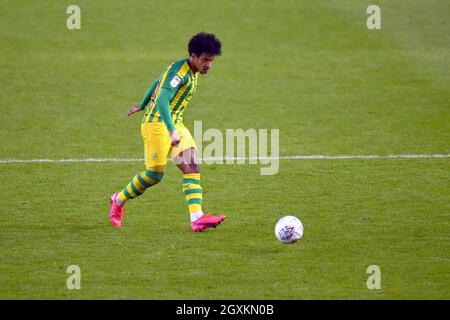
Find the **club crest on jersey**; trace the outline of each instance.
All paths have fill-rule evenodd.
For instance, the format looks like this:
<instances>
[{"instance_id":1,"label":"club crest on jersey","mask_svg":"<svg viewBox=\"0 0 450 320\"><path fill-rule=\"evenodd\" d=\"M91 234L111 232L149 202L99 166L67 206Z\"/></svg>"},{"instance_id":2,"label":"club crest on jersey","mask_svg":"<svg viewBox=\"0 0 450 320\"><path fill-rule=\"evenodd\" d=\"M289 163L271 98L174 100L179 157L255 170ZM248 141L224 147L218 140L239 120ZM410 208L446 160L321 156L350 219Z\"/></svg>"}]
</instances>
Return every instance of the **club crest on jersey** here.
<instances>
[{"instance_id":1,"label":"club crest on jersey","mask_svg":"<svg viewBox=\"0 0 450 320\"><path fill-rule=\"evenodd\" d=\"M181 80L176 74L172 79L170 83L171 87L176 88L181 82Z\"/></svg>"}]
</instances>

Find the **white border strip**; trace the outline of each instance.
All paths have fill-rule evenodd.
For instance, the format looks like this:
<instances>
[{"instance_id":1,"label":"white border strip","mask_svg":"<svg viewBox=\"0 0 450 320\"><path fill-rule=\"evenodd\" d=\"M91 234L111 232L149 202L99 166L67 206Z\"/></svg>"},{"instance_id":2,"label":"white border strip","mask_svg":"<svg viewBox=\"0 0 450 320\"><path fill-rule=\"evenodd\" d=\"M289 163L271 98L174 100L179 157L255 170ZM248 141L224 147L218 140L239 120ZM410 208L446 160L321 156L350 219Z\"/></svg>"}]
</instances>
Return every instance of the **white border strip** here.
<instances>
[{"instance_id":1,"label":"white border strip","mask_svg":"<svg viewBox=\"0 0 450 320\"><path fill-rule=\"evenodd\" d=\"M310 160L325 159L384 159L401 158L405 159L414 158L449 158L450 154L402 154L398 155L299 155L275 157L236 157L214 158L198 159L204 161L222 161L231 160L235 161L240 160L289 160L293 159L300 160L305 160L312 159ZM140 162L145 160L142 158L91 158L79 159L74 158L70 159L4 159L0 160L0 164L17 163L62 163L107 162Z\"/></svg>"}]
</instances>

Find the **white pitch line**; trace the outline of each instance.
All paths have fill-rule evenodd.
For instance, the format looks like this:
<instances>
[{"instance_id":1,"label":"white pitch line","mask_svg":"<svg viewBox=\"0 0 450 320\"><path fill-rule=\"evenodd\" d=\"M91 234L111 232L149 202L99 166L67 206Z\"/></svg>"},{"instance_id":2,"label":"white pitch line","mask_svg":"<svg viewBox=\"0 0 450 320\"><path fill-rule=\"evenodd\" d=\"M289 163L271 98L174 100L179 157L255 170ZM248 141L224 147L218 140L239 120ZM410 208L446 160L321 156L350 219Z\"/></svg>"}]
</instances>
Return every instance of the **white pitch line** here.
<instances>
[{"instance_id":1,"label":"white pitch line","mask_svg":"<svg viewBox=\"0 0 450 320\"><path fill-rule=\"evenodd\" d=\"M336 155L332 156L324 155L299 156L292 156L280 157L280 159L379 159L402 158L446 158L450 157L450 154L401 154L399 155Z\"/></svg>"},{"instance_id":2,"label":"white pitch line","mask_svg":"<svg viewBox=\"0 0 450 320\"><path fill-rule=\"evenodd\" d=\"M230 160L234 161L243 160L290 160L292 159L301 160L333 159L384 159L401 158L405 159L416 158L449 158L450 154L401 154L399 155L298 155L274 157L231 157L198 159L201 161L223 161ZM68 159L4 159L0 160L0 164L17 163L67 163L100 162L140 162L145 160L142 158L89 158L81 159L72 158Z\"/></svg>"}]
</instances>

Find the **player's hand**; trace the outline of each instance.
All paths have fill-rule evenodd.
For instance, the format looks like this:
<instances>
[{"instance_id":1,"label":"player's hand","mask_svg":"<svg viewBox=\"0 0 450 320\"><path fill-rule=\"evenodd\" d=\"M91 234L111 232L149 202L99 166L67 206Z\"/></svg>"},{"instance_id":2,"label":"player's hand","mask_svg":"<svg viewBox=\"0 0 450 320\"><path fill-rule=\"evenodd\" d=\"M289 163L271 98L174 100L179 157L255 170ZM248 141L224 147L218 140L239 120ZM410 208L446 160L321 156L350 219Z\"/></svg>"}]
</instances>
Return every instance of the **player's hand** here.
<instances>
[{"instance_id":1,"label":"player's hand","mask_svg":"<svg viewBox=\"0 0 450 320\"><path fill-rule=\"evenodd\" d=\"M179 144L180 140L180 138L176 130L174 130L169 133L171 140L171 145L173 146L177 146Z\"/></svg>"},{"instance_id":2,"label":"player's hand","mask_svg":"<svg viewBox=\"0 0 450 320\"><path fill-rule=\"evenodd\" d=\"M125 114L125 116L130 116L135 113L141 111L140 106L139 104L135 104L137 105L133 105Z\"/></svg>"}]
</instances>

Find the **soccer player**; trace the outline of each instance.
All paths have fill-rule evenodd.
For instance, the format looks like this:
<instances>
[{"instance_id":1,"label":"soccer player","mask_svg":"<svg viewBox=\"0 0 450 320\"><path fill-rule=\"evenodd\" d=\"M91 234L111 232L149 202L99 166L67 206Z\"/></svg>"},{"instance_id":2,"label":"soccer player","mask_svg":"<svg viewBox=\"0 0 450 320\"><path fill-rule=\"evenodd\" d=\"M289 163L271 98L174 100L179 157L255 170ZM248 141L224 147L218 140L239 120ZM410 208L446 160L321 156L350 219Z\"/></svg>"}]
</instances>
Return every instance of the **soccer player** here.
<instances>
[{"instance_id":1,"label":"soccer player","mask_svg":"<svg viewBox=\"0 0 450 320\"><path fill-rule=\"evenodd\" d=\"M144 193L144 191L160 182L163 177L168 156L171 156L174 162L183 173L182 186L190 214L191 222L191 230L197 232L219 225L226 217L202 213L202 191L199 168L196 158L196 146L193 138L189 131L183 124L182 119L183 113L196 90L198 74L206 74L210 70L216 56L221 55L221 42L212 34L202 32L197 34L190 39L188 46L189 58L178 61L170 65L161 76L152 83L146 92L140 104L135 105L125 113L129 116L144 109L146 110L141 126L141 133L144 145L146 170L136 175L122 191L114 193L110 198L111 207L110 212L110 221L113 226L120 227L125 213L125 205L127 201L135 198Z\"/></svg>"}]
</instances>

